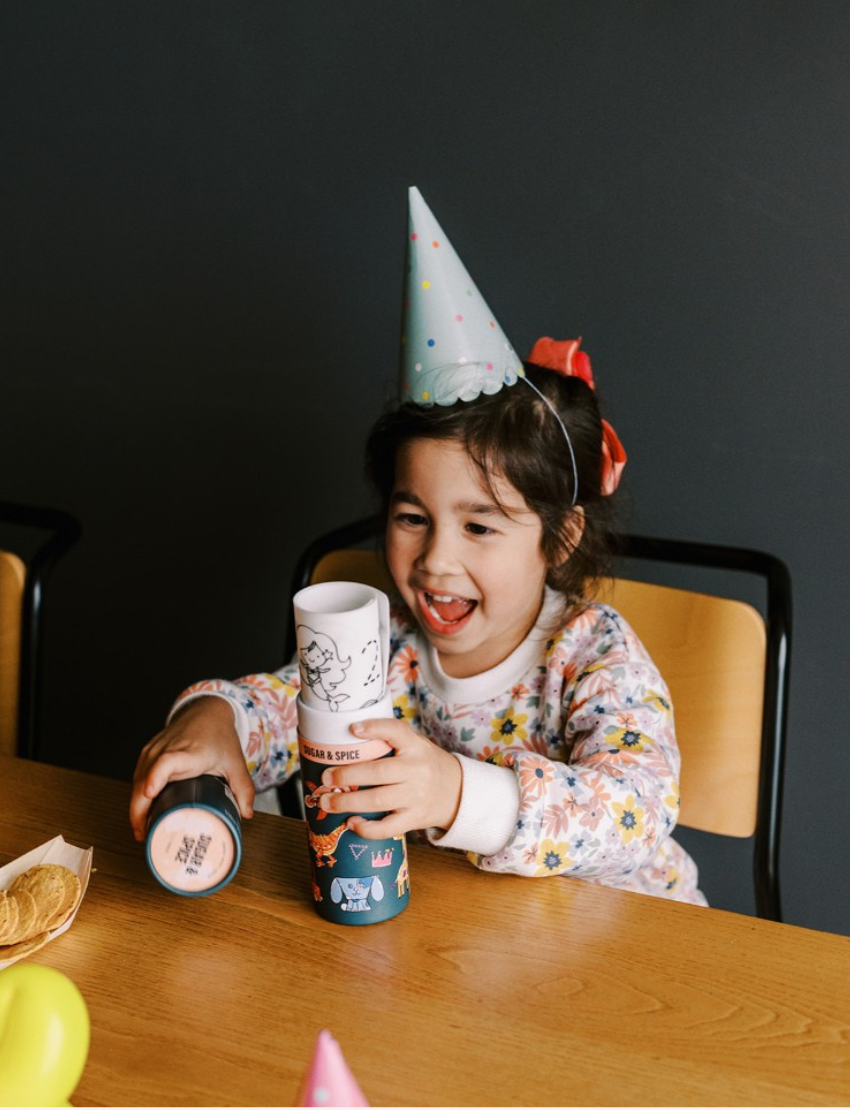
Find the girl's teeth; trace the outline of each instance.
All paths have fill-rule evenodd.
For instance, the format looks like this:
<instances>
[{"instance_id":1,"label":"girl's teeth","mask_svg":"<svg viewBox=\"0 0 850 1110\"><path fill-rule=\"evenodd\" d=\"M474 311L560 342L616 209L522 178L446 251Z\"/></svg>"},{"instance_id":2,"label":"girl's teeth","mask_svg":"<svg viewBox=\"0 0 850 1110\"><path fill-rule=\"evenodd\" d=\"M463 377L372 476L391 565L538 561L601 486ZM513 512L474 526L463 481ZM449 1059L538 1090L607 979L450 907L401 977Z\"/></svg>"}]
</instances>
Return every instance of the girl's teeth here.
<instances>
[{"instance_id":1,"label":"girl's teeth","mask_svg":"<svg viewBox=\"0 0 850 1110\"><path fill-rule=\"evenodd\" d=\"M453 595L439 595L426 592L425 597L427 607L431 614L440 622L446 624L455 623L470 613L475 606L475 601Z\"/></svg>"}]
</instances>

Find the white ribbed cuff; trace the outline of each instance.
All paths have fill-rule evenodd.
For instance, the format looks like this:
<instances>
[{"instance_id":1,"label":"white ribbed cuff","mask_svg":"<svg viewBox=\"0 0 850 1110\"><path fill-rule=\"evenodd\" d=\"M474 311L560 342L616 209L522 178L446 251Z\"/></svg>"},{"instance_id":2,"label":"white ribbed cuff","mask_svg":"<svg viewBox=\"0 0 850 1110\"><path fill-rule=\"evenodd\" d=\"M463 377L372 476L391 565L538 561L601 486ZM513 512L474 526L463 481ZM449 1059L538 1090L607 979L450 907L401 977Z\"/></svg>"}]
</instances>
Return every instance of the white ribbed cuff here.
<instances>
[{"instance_id":1,"label":"white ribbed cuff","mask_svg":"<svg viewBox=\"0 0 850 1110\"><path fill-rule=\"evenodd\" d=\"M472 852L485 856L491 856L501 851L513 836L518 818L520 802L519 786L515 773L510 769L461 755L452 753L461 765L463 778L461 800L458 813L450 829L444 832L433 828L426 831L430 843L436 846Z\"/></svg>"}]
</instances>

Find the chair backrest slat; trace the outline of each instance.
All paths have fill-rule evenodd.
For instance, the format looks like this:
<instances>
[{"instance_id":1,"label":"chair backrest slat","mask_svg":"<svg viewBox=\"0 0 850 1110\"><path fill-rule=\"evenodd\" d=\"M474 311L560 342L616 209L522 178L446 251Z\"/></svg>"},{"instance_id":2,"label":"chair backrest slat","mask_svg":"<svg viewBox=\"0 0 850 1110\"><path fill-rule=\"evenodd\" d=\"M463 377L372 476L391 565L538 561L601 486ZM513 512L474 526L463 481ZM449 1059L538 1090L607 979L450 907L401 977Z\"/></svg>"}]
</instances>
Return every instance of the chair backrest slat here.
<instances>
[{"instance_id":1,"label":"chair backrest slat","mask_svg":"<svg viewBox=\"0 0 850 1110\"><path fill-rule=\"evenodd\" d=\"M625 579L615 579L600 596L626 618L643 642L670 688L682 761L680 823L699 830L734 837L751 837L756 827L762 729L767 628L755 608L741 601Z\"/></svg>"},{"instance_id":2,"label":"chair backrest slat","mask_svg":"<svg viewBox=\"0 0 850 1110\"><path fill-rule=\"evenodd\" d=\"M0 550L0 753L7 755L16 755L18 738L18 704L22 627L22 603L27 567L15 553Z\"/></svg>"},{"instance_id":3,"label":"chair backrest slat","mask_svg":"<svg viewBox=\"0 0 850 1110\"><path fill-rule=\"evenodd\" d=\"M16 734L11 753L27 758L39 759L43 628L46 585L56 562L74 545L81 532L79 520L64 511L37 506L0 501L0 524L4 529L5 585L12 600L0 610L5 657L0 660L0 748L8 750L9 728ZM25 559L17 553L18 542L6 539L6 525L14 535L24 528L28 537L24 542ZM35 542L33 537L44 532L49 534ZM10 546L17 549L14 554L7 550Z\"/></svg>"},{"instance_id":4,"label":"chair backrest slat","mask_svg":"<svg viewBox=\"0 0 850 1110\"><path fill-rule=\"evenodd\" d=\"M392 590L392 582L382 558L375 550L345 549L328 552L319 559L311 575L311 583L315 584L332 581L349 581L358 582L388 592Z\"/></svg>"}]
</instances>

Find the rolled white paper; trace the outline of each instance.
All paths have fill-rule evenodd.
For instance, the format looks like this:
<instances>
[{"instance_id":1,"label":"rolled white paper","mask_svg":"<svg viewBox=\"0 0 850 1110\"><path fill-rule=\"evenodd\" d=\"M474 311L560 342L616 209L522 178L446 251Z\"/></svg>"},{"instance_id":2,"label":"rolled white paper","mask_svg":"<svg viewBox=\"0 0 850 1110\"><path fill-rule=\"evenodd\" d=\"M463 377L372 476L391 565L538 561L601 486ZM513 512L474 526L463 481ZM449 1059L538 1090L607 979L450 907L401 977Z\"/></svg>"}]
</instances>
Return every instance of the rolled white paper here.
<instances>
[{"instance_id":1,"label":"rolled white paper","mask_svg":"<svg viewBox=\"0 0 850 1110\"><path fill-rule=\"evenodd\" d=\"M386 693L366 710L341 710L330 715L326 711L313 709L306 705L300 695L297 702L299 733L302 738L314 744L323 744L337 746L363 744L363 740L354 736L350 731L350 726L367 718L384 719L394 718L392 699L390 693Z\"/></svg>"},{"instance_id":2,"label":"rolled white paper","mask_svg":"<svg viewBox=\"0 0 850 1110\"><path fill-rule=\"evenodd\" d=\"M331 712L360 710L374 704L382 697L386 683L389 648L389 602L385 593L370 586L346 582L330 582L307 587L296 594L293 600L296 628L297 655L301 679L301 698L307 707Z\"/></svg>"}]
</instances>

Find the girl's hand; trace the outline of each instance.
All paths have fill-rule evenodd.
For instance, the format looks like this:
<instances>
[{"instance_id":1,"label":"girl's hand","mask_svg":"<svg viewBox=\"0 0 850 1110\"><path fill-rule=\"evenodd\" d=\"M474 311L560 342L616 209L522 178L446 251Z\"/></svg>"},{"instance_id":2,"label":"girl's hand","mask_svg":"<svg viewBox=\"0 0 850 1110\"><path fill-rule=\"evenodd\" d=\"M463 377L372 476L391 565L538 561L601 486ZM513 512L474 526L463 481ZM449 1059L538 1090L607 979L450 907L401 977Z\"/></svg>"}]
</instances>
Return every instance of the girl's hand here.
<instances>
[{"instance_id":1,"label":"girl's hand","mask_svg":"<svg viewBox=\"0 0 850 1110\"><path fill-rule=\"evenodd\" d=\"M359 739L378 739L390 744L395 754L391 757L374 760L362 764L328 769L322 775L322 785L344 788L358 787L355 792L321 794L320 805L327 812L352 813L387 812L387 816L377 821L355 816L350 819L348 828L366 839L378 839L400 835L410 830L432 827L448 829L456 817L460 802L462 786L462 772L458 759L415 731L405 722L395 719L371 719L351 726L351 732Z\"/></svg>"},{"instance_id":2,"label":"girl's hand","mask_svg":"<svg viewBox=\"0 0 850 1110\"><path fill-rule=\"evenodd\" d=\"M181 780L204 774L213 774L227 779L243 817L253 816L254 787L247 768L230 706L221 697L207 696L191 702L174 717L170 724L143 748L136 767L130 805L130 822L136 839L141 841L145 838L147 814L153 800L170 781Z\"/></svg>"}]
</instances>

